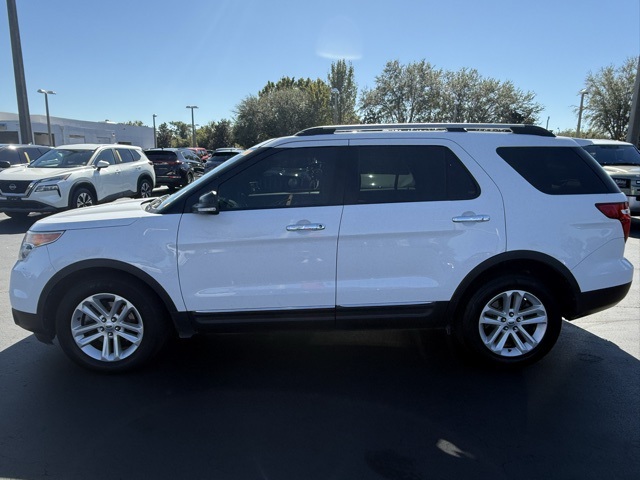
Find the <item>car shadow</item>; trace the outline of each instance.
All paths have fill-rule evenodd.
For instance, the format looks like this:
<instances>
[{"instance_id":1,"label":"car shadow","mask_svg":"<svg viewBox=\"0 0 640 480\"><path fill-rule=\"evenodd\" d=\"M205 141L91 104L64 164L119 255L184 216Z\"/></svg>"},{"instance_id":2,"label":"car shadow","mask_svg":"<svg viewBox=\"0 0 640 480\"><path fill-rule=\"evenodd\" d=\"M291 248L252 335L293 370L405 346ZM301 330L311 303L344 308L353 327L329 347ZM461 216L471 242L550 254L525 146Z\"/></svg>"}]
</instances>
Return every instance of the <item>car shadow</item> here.
<instances>
[{"instance_id":1,"label":"car shadow","mask_svg":"<svg viewBox=\"0 0 640 480\"><path fill-rule=\"evenodd\" d=\"M32 215L22 218L10 218L3 214L0 214L0 235L5 234L14 234L25 233L35 222L45 217L41 215Z\"/></svg>"},{"instance_id":2,"label":"car shadow","mask_svg":"<svg viewBox=\"0 0 640 480\"><path fill-rule=\"evenodd\" d=\"M450 352L444 334L399 331L217 335L177 341L152 365L127 375L102 375L80 369L65 358L59 348L38 343L31 335L0 353L0 458L0 478L148 478L409 479L563 479L640 478L640 362L611 343L565 321L557 347L539 363L519 371L497 371L464 362Z\"/></svg>"}]
</instances>

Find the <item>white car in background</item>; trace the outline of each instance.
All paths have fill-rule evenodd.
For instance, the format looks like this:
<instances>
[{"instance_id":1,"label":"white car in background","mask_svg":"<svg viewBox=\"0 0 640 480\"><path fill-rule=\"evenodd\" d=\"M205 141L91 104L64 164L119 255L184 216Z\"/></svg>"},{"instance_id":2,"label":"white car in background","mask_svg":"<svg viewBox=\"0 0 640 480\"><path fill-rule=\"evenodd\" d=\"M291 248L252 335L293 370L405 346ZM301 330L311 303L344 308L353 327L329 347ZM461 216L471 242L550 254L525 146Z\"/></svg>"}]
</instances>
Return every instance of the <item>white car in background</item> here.
<instances>
[{"instance_id":1,"label":"white car in background","mask_svg":"<svg viewBox=\"0 0 640 480\"><path fill-rule=\"evenodd\" d=\"M24 217L33 212L52 212L104 203L123 197L149 197L155 185L155 175L153 166L140 147L123 145L79 144L56 147L28 165L15 167L0 172L0 211L11 217Z\"/></svg>"},{"instance_id":2,"label":"white car in background","mask_svg":"<svg viewBox=\"0 0 640 480\"><path fill-rule=\"evenodd\" d=\"M640 215L640 152L633 144L625 142L606 139L583 139L573 138L585 150L595 158L598 162L612 178L623 193L627 195L632 216L633 215Z\"/></svg>"}]
</instances>

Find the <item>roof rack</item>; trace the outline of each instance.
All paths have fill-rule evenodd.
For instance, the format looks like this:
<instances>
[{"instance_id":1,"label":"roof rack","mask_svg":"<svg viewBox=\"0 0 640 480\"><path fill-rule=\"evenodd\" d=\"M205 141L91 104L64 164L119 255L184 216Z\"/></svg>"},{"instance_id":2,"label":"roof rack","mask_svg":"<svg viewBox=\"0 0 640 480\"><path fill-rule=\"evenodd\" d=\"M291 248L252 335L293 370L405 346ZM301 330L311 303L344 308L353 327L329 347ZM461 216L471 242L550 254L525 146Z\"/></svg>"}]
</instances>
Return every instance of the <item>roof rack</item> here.
<instances>
[{"instance_id":1,"label":"roof rack","mask_svg":"<svg viewBox=\"0 0 640 480\"><path fill-rule=\"evenodd\" d=\"M372 124L350 125L324 126L314 127L303 130L295 134L297 136L304 136L325 135L337 133L370 132L407 131L436 131L459 132L505 132L517 134L533 135L551 137L556 137L553 133L546 129L541 127L529 124L469 123L400 123L398 124Z\"/></svg>"}]
</instances>

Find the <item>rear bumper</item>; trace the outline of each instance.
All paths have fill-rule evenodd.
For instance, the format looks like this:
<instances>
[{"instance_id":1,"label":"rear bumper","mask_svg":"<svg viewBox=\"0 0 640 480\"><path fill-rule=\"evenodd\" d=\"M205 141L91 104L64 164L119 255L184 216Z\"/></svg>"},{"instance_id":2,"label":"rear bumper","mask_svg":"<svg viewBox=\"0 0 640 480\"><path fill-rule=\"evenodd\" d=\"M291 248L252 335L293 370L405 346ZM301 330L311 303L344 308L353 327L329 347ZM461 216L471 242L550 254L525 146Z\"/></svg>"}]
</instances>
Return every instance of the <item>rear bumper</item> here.
<instances>
[{"instance_id":1,"label":"rear bumper","mask_svg":"<svg viewBox=\"0 0 640 480\"><path fill-rule=\"evenodd\" d=\"M631 286L631 282L617 286L608 288L585 292L578 294L575 300L574 309L565 316L568 320L572 320L602 311L614 306L622 300L627 294Z\"/></svg>"}]
</instances>

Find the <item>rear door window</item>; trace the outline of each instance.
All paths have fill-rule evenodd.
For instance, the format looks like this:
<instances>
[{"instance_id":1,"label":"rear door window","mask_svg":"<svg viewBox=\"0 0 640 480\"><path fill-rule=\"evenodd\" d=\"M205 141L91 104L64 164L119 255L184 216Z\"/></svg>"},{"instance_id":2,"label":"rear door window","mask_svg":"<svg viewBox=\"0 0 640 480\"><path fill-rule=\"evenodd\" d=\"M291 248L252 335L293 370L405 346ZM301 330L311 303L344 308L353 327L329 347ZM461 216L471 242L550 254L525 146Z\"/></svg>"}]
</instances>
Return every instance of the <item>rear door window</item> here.
<instances>
[{"instance_id":1,"label":"rear door window","mask_svg":"<svg viewBox=\"0 0 640 480\"><path fill-rule=\"evenodd\" d=\"M357 146L357 174L358 184L355 189L355 195L351 192L349 201L360 204L457 200L466 200L476 198L480 193L480 189L473 177L452 151L446 147L434 145L399 145L383 146Z\"/></svg>"}]
</instances>

